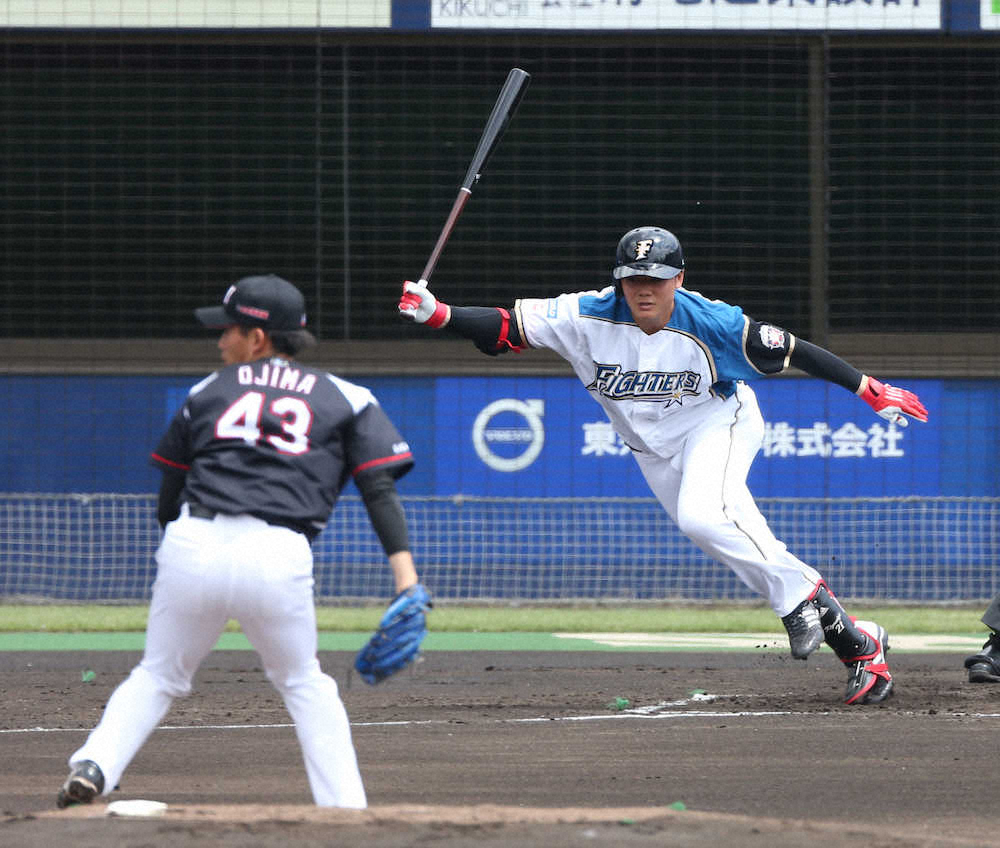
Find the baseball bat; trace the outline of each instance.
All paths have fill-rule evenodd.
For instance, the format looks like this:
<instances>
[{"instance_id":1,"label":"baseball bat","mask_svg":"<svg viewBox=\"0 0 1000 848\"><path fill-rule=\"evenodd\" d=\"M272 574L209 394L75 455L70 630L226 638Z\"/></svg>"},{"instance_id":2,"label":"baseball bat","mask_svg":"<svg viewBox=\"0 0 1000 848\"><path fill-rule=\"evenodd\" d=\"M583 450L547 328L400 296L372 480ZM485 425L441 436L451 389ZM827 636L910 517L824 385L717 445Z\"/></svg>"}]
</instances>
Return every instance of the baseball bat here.
<instances>
[{"instance_id":1,"label":"baseball bat","mask_svg":"<svg viewBox=\"0 0 1000 848\"><path fill-rule=\"evenodd\" d=\"M525 91L530 78L530 74L519 68L513 68L509 72L484 129L464 180L454 201L448 217L419 279L418 284L426 287L442 251L452 232L471 194L473 186L478 182L487 162L497 145Z\"/></svg>"}]
</instances>

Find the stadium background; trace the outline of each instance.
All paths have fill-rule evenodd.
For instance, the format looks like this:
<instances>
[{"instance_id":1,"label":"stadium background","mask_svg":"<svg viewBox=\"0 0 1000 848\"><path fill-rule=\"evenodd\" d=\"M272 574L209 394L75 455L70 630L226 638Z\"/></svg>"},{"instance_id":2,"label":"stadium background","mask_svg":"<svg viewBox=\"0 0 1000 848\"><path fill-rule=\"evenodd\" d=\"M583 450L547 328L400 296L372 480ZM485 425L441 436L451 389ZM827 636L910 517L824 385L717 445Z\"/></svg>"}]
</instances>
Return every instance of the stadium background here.
<instances>
[{"instance_id":1,"label":"stadium background","mask_svg":"<svg viewBox=\"0 0 1000 848\"><path fill-rule=\"evenodd\" d=\"M419 272L441 225L500 84L514 64L532 73L532 85L435 271L434 289L446 301L489 304L604 285L620 233L642 222L669 226L684 242L691 288L732 302L835 350L868 372L912 385L939 401L929 428L909 427L904 458L795 456L759 460L751 482L780 538L830 576L845 597L948 602L989 598L998 586L1000 476L996 472L1000 312L995 225L1000 209L1000 44L990 31L956 27L969 4L948 4L938 32L653 32L428 30L422 4L395 2L378 22L322 27L188 27L10 26L0 31L0 154L3 158L2 269L5 421L0 463L6 470L0 498L0 597L115 601L147 598L157 534L146 456L183 388L217 365L213 339L193 327L191 309L217 300L226 285L244 274L275 270L304 288L320 346L307 359L375 389L425 463L403 487L418 559L441 598L744 599L747 591L678 536L658 507L635 489L636 472L619 457L592 474L571 439L600 414L573 411L556 427L567 367L544 352L490 361L463 343L432 343L394 315L399 281ZM547 392L544 450L518 481L432 440L468 447L476 414L494 399L529 400ZM321 598L383 597L388 590L380 553L355 497L349 495L318 544ZM802 429L852 403L799 375L761 385L766 414ZM527 429L516 414L498 426L516 438ZM863 407L848 419L863 429L873 424ZM554 494L539 481L571 480ZM482 404L458 410L470 393Z\"/></svg>"}]
</instances>

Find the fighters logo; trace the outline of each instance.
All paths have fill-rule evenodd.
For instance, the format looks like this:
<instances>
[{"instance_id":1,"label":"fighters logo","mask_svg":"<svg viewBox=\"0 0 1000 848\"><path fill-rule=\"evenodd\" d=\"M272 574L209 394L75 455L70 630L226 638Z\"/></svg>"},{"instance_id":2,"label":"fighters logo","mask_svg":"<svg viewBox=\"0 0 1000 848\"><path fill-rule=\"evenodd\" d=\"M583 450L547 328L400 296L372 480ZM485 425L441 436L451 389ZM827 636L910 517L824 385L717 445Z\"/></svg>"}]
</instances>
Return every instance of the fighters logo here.
<instances>
[{"instance_id":1,"label":"fighters logo","mask_svg":"<svg viewBox=\"0 0 1000 848\"><path fill-rule=\"evenodd\" d=\"M687 396L697 396L699 391L701 375L693 371L673 372L652 372L622 371L620 364L603 364L595 362L595 379L586 388L612 400L664 401L665 407L682 404L683 398Z\"/></svg>"},{"instance_id":2,"label":"fighters logo","mask_svg":"<svg viewBox=\"0 0 1000 848\"><path fill-rule=\"evenodd\" d=\"M646 259L654 243L654 239L642 239L635 242L635 260Z\"/></svg>"},{"instance_id":3,"label":"fighters logo","mask_svg":"<svg viewBox=\"0 0 1000 848\"><path fill-rule=\"evenodd\" d=\"M759 334L761 342L765 348L774 349L783 349L786 344L786 335L785 331L775 326L766 324L759 325Z\"/></svg>"}]
</instances>

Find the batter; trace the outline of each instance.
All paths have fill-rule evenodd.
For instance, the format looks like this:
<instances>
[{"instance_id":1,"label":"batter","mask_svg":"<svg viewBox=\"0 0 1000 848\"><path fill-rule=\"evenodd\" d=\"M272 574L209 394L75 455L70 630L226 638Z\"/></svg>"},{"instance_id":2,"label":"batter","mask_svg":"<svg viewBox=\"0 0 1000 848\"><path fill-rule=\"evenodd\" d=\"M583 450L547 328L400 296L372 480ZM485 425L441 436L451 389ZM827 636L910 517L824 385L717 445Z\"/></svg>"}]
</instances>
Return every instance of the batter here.
<instances>
[{"instance_id":1,"label":"batter","mask_svg":"<svg viewBox=\"0 0 1000 848\"><path fill-rule=\"evenodd\" d=\"M617 247L612 284L602 290L564 294L554 298L517 300L512 307L452 307L438 301L426 287L407 280L397 309L403 317L433 328L447 327L490 355L532 348L549 348L566 359L631 451L652 491L682 532L709 555L731 568L747 586L764 597L787 628L792 656L804 660L825 640L848 669L846 704L878 703L891 695L893 683L885 658L888 642L884 627L850 618L816 569L796 558L772 533L745 484L750 466L763 441L764 425L750 381L794 367L853 391L880 416L902 427L908 415L925 422L928 414L915 395L865 375L831 353L776 326L751 319L741 309L683 288L685 264L679 239L660 227L641 227L624 234Z\"/></svg>"}]
</instances>

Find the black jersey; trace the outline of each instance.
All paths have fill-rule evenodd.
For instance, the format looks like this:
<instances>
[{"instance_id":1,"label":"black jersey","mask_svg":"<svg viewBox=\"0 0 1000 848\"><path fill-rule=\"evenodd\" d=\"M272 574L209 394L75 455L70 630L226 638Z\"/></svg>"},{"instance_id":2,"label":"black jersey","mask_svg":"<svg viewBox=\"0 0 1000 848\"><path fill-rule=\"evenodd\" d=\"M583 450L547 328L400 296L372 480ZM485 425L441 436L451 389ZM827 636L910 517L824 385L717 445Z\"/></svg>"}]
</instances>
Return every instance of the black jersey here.
<instances>
[{"instance_id":1,"label":"black jersey","mask_svg":"<svg viewBox=\"0 0 1000 848\"><path fill-rule=\"evenodd\" d=\"M347 479L370 468L382 467L398 479L414 465L411 450L368 389L310 367L277 357L224 367L194 386L152 455L153 464L162 469L186 473L182 499L221 513L250 514L314 533L323 527Z\"/></svg>"}]
</instances>

